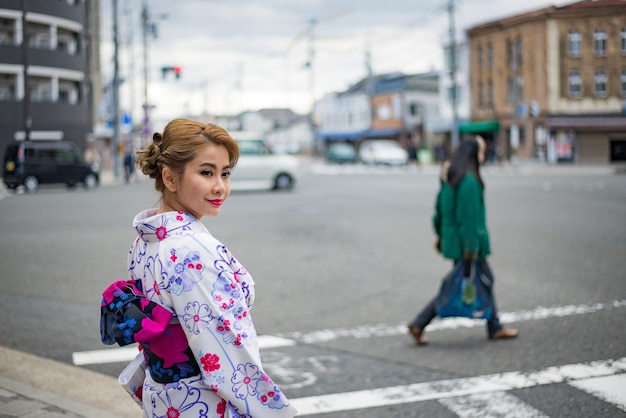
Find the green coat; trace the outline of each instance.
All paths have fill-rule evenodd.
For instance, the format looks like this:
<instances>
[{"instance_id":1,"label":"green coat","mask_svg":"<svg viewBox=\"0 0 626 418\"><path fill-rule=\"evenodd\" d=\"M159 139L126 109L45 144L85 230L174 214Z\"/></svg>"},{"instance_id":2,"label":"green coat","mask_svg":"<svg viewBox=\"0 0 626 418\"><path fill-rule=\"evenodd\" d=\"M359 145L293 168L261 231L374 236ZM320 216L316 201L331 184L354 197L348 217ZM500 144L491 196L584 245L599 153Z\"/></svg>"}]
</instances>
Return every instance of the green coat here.
<instances>
[{"instance_id":1,"label":"green coat","mask_svg":"<svg viewBox=\"0 0 626 418\"><path fill-rule=\"evenodd\" d=\"M464 254L475 253L477 260L482 260L490 254L490 244L489 235L486 224L486 214L483 188L478 180L473 174L468 172L455 189L450 186L447 181L442 180L440 189L437 196L433 221L435 231L439 238L440 249L443 256L449 259L456 260L462 259Z\"/></svg>"}]
</instances>

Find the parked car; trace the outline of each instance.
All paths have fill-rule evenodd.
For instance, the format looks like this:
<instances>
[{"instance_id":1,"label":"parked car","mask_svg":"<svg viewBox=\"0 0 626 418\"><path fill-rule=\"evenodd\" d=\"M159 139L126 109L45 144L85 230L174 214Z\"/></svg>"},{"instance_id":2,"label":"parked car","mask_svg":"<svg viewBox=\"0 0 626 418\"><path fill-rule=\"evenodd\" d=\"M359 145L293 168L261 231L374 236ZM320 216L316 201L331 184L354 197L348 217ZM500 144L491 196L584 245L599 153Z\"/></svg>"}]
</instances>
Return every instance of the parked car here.
<instances>
[{"instance_id":1,"label":"parked car","mask_svg":"<svg viewBox=\"0 0 626 418\"><path fill-rule=\"evenodd\" d=\"M85 162L79 149L74 143L63 141L17 141L9 144L5 150L3 180L7 188L13 190L22 185L27 193L33 193L37 191L40 184L65 184L70 188L81 182L87 190L95 189L99 184L99 175L96 168Z\"/></svg>"},{"instance_id":2,"label":"parked car","mask_svg":"<svg viewBox=\"0 0 626 418\"><path fill-rule=\"evenodd\" d=\"M407 165L409 156L407 151L400 146L395 140L381 139L373 139L371 140L364 140L361 144L359 150L359 159L365 164L374 164L395 165Z\"/></svg>"},{"instance_id":3,"label":"parked car","mask_svg":"<svg viewBox=\"0 0 626 418\"><path fill-rule=\"evenodd\" d=\"M263 136L255 133L240 131L242 132L230 132L231 136L235 139L238 144L240 152L239 160L230 177L231 186L232 190L289 190L293 188L299 175L299 160L292 155L274 153L267 145Z\"/></svg>"},{"instance_id":4,"label":"parked car","mask_svg":"<svg viewBox=\"0 0 626 418\"><path fill-rule=\"evenodd\" d=\"M355 163L357 160L357 155L356 148L351 144L343 142L333 142L326 147L325 156L326 161L332 163Z\"/></svg>"}]
</instances>

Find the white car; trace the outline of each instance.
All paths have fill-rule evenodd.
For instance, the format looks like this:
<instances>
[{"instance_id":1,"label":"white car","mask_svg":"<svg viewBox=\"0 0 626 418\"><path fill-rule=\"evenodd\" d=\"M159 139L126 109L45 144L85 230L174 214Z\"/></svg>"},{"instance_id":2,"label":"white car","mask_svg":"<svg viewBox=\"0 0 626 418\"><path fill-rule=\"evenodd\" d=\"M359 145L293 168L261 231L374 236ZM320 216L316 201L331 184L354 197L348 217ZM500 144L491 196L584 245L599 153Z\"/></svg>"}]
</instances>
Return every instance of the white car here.
<instances>
[{"instance_id":1,"label":"white car","mask_svg":"<svg viewBox=\"0 0 626 418\"><path fill-rule=\"evenodd\" d=\"M295 156L284 154L276 154L267 146L263 136L251 132L235 131L230 133L239 145L240 154L238 162L230 175L231 190L289 190L293 188L299 174L299 161Z\"/></svg>"},{"instance_id":2,"label":"white car","mask_svg":"<svg viewBox=\"0 0 626 418\"><path fill-rule=\"evenodd\" d=\"M359 157L362 163L367 164L402 165L406 165L408 162L408 152L399 145L395 140L385 139L373 139L371 140L364 140L359 148Z\"/></svg>"}]
</instances>

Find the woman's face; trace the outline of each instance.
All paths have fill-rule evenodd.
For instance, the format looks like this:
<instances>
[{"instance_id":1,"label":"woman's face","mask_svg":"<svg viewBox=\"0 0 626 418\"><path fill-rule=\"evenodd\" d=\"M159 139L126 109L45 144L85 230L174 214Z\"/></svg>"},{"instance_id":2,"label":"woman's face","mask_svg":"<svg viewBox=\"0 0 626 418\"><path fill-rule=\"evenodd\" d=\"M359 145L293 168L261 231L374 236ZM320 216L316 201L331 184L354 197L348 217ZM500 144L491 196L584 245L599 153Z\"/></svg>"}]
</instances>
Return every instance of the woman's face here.
<instances>
[{"instance_id":1,"label":"woman's face","mask_svg":"<svg viewBox=\"0 0 626 418\"><path fill-rule=\"evenodd\" d=\"M208 143L199 148L194 159L188 163L182 175L176 181L174 190L170 189L170 202L165 202L171 209L184 211L199 219L205 216L218 216L222 205L230 194L230 183L229 178L231 169L228 151L224 146Z\"/></svg>"}]
</instances>

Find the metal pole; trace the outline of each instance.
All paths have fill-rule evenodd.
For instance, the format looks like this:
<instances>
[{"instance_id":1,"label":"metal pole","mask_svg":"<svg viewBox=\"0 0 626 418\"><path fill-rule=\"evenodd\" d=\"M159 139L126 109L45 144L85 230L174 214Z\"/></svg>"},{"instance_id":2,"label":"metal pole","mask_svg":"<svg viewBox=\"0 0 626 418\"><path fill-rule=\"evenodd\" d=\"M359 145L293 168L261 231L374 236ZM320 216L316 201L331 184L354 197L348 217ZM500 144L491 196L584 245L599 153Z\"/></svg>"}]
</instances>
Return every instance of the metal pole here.
<instances>
[{"instance_id":1,"label":"metal pole","mask_svg":"<svg viewBox=\"0 0 626 418\"><path fill-rule=\"evenodd\" d=\"M452 135L452 144L453 149L459 146L459 134L458 107L457 89L456 72L457 68L456 58L457 50L456 34L454 14L454 0L450 0L448 8L449 15L450 33L450 70L451 92L451 101L453 117L452 127L451 131Z\"/></svg>"},{"instance_id":2,"label":"metal pole","mask_svg":"<svg viewBox=\"0 0 626 418\"><path fill-rule=\"evenodd\" d=\"M143 67L144 89L143 109L144 113L142 130L144 146L149 142L151 131L149 112L148 91L148 86L149 82L148 75L148 39L147 41L148 33L148 10L146 0L143 0L141 16L142 20L143 58Z\"/></svg>"},{"instance_id":3,"label":"metal pole","mask_svg":"<svg viewBox=\"0 0 626 418\"><path fill-rule=\"evenodd\" d=\"M29 60L29 42L27 21L26 16L28 7L27 0L22 0L22 47L23 69L23 95L24 140L28 142L31 138L32 121L31 110L30 86L28 74Z\"/></svg>"},{"instance_id":4,"label":"metal pole","mask_svg":"<svg viewBox=\"0 0 626 418\"><path fill-rule=\"evenodd\" d=\"M317 23L317 19L311 19L310 23L311 27L309 35L309 80L311 100L311 112L312 120L314 119L315 101L315 41L315 28Z\"/></svg>"},{"instance_id":5,"label":"metal pole","mask_svg":"<svg viewBox=\"0 0 626 418\"><path fill-rule=\"evenodd\" d=\"M116 179L119 175L119 136L120 132L119 121L119 63L118 20L118 0L113 0L113 32L114 54L114 61L113 88L112 94L113 102L113 134L112 145L113 167L114 176Z\"/></svg>"}]
</instances>

